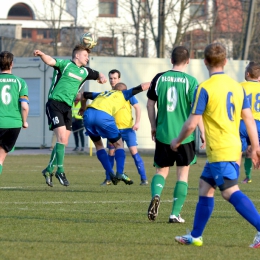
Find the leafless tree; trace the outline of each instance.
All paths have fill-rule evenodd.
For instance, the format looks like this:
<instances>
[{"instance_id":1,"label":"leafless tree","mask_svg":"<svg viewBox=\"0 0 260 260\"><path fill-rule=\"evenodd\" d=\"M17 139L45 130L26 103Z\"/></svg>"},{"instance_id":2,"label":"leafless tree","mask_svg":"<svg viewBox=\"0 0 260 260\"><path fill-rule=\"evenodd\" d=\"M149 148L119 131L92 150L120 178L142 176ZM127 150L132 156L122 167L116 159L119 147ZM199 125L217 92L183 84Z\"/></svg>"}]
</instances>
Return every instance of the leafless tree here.
<instances>
[{"instance_id":1,"label":"leafless tree","mask_svg":"<svg viewBox=\"0 0 260 260\"><path fill-rule=\"evenodd\" d=\"M75 19L71 18L69 21L64 19L65 14L67 13L66 10L66 0L57 0L53 1L47 0L43 0L43 4L44 8L42 10L38 8L35 6L34 10L38 10L37 11L36 15L38 19L46 23L49 30L50 30L53 41L52 40L53 55L55 56L59 55L59 50L58 46L60 41L60 35L62 24L62 22L69 22L73 24L75 23Z\"/></svg>"}]
</instances>

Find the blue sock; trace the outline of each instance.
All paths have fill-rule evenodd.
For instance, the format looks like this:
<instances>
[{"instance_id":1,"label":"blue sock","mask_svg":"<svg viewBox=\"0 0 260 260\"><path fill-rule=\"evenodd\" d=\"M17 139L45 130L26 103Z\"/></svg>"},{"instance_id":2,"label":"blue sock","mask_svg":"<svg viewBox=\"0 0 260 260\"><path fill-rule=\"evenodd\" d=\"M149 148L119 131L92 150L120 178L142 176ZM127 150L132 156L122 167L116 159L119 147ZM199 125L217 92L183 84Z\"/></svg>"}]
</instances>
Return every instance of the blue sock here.
<instances>
[{"instance_id":1,"label":"blue sock","mask_svg":"<svg viewBox=\"0 0 260 260\"><path fill-rule=\"evenodd\" d=\"M141 178L141 180L147 180L144 164L142 159L140 155L139 154L139 153L134 154L136 155L132 155L133 158L135 162L135 164L137 168L139 174Z\"/></svg>"},{"instance_id":2,"label":"blue sock","mask_svg":"<svg viewBox=\"0 0 260 260\"><path fill-rule=\"evenodd\" d=\"M257 210L251 200L244 194L243 194L240 190L233 193L230 198L229 201L235 208L238 213L242 216L259 231L260 231L260 216Z\"/></svg>"},{"instance_id":3,"label":"blue sock","mask_svg":"<svg viewBox=\"0 0 260 260\"><path fill-rule=\"evenodd\" d=\"M117 149L115 152L115 157L116 163L117 173L118 173L122 174L124 171L125 156L125 152L124 149Z\"/></svg>"},{"instance_id":4,"label":"blue sock","mask_svg":"<svg viewBox=\"0 0 260 260\"><path fill-rule=\"evenodd\" d=\"M108 157L112 170L114 166L114 160L115 156L114 155L112 156L108 154ZM106 174L106 178L107 180L111 180L109 172L105 171L107 172L104 174Z\"/></svg>"},{"instance_id":5,"label":"blue sock","mask_svg":"<svg viewBox=\"0 0 260 260\"><path fill-rule=\"evenodd\" d=\"M106 172L111 173L113 173L113 169L112 169L108 158L107 151L106 153L105 149L100 149L102 150L98 150L96 153L98 159L101 163L103 167L106 171Z\"/></svg>"},{"instance_id":6,"label":"blue sock","mask_svg":"<svg viewBox=\"0 0 260 260\"><path fill-rule=\"evenodd\" d=\"M114 156L108 155L108 157L110 164L113 169L114 165L114 162L115 156L113 155Z\"/></svg>"},{"instance_id":7,"label":"blue sock","mask_svg":"<svg viewBox=\"0 0 260 260\"><path fill-rule=\"evenodd\" d=\"M197 204L195 214L193 226L193 231L192 229L191 235L196 238L202 236L202 234L209 219L213 211L214 207L214 197L211 197L199 196L199 200Z\"/></svg>"}]
</instances>

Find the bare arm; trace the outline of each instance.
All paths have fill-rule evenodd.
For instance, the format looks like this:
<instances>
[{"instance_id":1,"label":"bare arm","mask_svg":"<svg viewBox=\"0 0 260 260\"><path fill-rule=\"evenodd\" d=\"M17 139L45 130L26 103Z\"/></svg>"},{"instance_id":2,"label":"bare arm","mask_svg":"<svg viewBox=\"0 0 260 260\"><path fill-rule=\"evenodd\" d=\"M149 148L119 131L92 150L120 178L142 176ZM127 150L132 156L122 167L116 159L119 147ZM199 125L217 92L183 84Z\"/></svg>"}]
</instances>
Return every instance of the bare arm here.
<instances>
[{"instance_id":1,"label":"bare arm","mask_svg":"<svg viewBox=\"0 0 260 260\"><path fill-rule=\"evenodd\" d=\"M141 114L141 109L139 104L137 103L138 104L134 104L133 106L135 110L135 123L133 127L131 128L136 131L139 129Z\"/></svg>"},{"instance_id":2,"label":"bare arm","mask_svg":"<svg viewBox=\"0 0 260 260\"><path fill-rule=\"evenodd\" d=\"M86 104L87 100L88 99L84 98L84 94L82 94L81 97L81 108L79 110L78 114L82 116L83 115L85 110L86 110Z\"/></svg>"},{"instance_id":3,"label":"bare arm","mask_svg":"<svg viewBox=\"0 0 260 260\"><path fill-rule=\"evenodd\" d=\"M198 125L200 132L200 137L202 144L203 145L199 148L204 149L206 146L205 135L205 131L202 116L198 124Z\"/></svg>"},{"instance_id":4,"label":"bare arm","mask_svg":"<svg viewBox=\"0 0 260 260\"><path fill-rule=\"evenodd\" d=\"M29 110L29 106L27 102L21 102L21 109L22 123L22 127L24 128L28 128L27 118L28 116Z\"/></svg>"},{"instance_id":5,"label":"bare arm","mask_svg":"<svg viewBox=\"0 0 260 260\"><path fill-rule=\"evenodd\" d=\"M56 60L50 56L48 55L47 55L39 50L35 50L34 52L34 56L39 56L45 64L46 64L53 67L56 63Z\"/></svg>"},{"instance_id":6,"label":"bare arm","mask_svg":"<svg viewBox=\"0 0 260 260\"><path fill-rule=\"evenodd\" d=\"M146 90L150 87L151 82L143 82L145 83L141 83L141 86L144 92Z\"/></svg>"},{"instance_id":7,"label":"bare arm","mask_svg":"<svg viewBox=\"0 0 260 260\"><path fill-rule=\"evenodd\" d=\"M181 142L191 134L195 129L200 122L202 117L201 115L197 115L191 114L183 126L181 131L178 137L172 140L171 145L170 145L172 150L176 151L179 146L180 146Z\"/></svg>"},{"instance_id":8,"label":"bare arm","mask_svg":"<svg viewBox=\"0 0 260 260\"><path fill-rule=\"evenodd\" d=\"M107 80L104 74L103 73L99 73L99 78L97 80L98 83L103 84L107 82Z\"/></svg>"},{"instance_id":9,"label":"bare arm","mask_svg":"<svg viewBox=\"0 0 260 260\"><path fill-rule=\"evenodd\" d=\"M154 101L148 98L147 104L147 108L148 116L150 122L151 128L151 136L153 141L155 141L156 129L156 116L155 107L156 101Z\"/></svg>"},{"instance_id":10,"label":"bare arm","mask_svg":"<svg viewBox=\"0 0 260 260\"><path fill-rule=\"evenodd\" d=\"M259 153L259 145L258 134L256 124L252 114L251 109L247 108L248 109L243 109L241 113L241 116L244 121L246 126L247 132L249 136L250 141L252 150L251 153L251 158L255 168L258 168L259 166L260 158L257 156L260 156L256 153Z\"/></svg>"}]
</instances>

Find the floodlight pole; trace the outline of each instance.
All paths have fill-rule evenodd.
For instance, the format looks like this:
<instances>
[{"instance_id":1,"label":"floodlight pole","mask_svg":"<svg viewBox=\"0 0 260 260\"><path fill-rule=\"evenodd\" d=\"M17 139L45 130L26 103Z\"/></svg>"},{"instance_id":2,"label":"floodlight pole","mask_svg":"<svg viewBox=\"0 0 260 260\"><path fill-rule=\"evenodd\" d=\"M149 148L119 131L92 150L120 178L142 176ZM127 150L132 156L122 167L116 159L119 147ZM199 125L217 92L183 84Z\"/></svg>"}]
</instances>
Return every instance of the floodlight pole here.
<instances>
[{"instance_id":1,"label":"floodlight pole","mask_svg":"<svg viewBox=\"0 0 260 260\"><path fill-rule=\"evenodd\" d=\"M158 40L157 53L157 57L159 58L163 58L165 54L165 0L159 0L158 17Z\"/></svg>"},{"instance_id":2,"label":"floodlight pole","mask_svg":"<svg viewBox=\"0 0 260 260\"><path fill-rule=\"evenodd\" d=\"M244 47L243 51L243 55L242 59L245 60L249 59L248 58L248 54L249 46L251 41L251 37L253 18L254 14L255 0L251 0L250 3L249 10L249 14L246 27L246 34Z\"/></svg>"}]
</instances>

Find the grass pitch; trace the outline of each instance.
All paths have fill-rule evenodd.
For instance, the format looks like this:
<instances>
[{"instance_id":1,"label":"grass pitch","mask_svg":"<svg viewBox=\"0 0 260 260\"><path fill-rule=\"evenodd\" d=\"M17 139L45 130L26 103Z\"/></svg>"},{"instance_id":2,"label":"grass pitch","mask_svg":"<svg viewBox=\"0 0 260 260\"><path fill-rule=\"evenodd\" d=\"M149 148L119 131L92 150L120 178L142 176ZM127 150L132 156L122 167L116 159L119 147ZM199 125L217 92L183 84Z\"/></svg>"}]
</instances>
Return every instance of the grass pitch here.
<instances>
[{"instance_id":1,"label":"grass pitch","mask_svg":"<svg viewBox=\"0 0 260 260\"><path fill-rule=\"evenodd\" d=\"M202 260L215 259L260 259L260 250L248 248L256 233L255 229L239 216L230 204L222 199L218 190L215 199L215 209L203 235L204 243L203 247L185 246L177 244L174 240L174 236L186 234L186 229L191 229L198 195L198 181L205 162L205 157L198 158L198 163L191 167L188 196L181 214L187 223L182 224L167 224L171 209L173 188L176 180L174 166L168 178L161 199L159 214L155 222L150 222L147 218L147 209L151 200L150 186L139 186L140 180L131 156L127 155L125 168L125 172L134 180L134 185L128 186L121 182L116 186L109 186L103 187L99 185L104 179L104 172L95 156L91 157L86 155L66 155L65 160L66 175L70 183L70 187L63 187L55 177L53 180L54 184L53 188L47 186L41 172L46 165L49 159L48 155L21 156L11 155L7 156L0 182L0 202L1 206L0 215L0 259L37 259L53 259L57 260L72 259L177 259L198 259ZM260 211L260 191L259 187L260 179L259 171L253 171L253 183L240 185L241 190L249 196ZM142 155L146 167L149 183L155 171L152 165L153 161L152 155ZM244 178L243 170L239 181Z\"/></svg>"}]
</instances>

